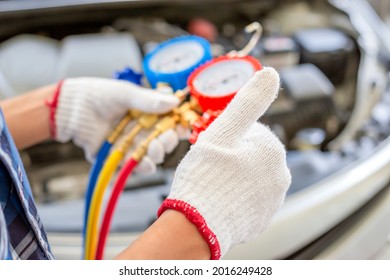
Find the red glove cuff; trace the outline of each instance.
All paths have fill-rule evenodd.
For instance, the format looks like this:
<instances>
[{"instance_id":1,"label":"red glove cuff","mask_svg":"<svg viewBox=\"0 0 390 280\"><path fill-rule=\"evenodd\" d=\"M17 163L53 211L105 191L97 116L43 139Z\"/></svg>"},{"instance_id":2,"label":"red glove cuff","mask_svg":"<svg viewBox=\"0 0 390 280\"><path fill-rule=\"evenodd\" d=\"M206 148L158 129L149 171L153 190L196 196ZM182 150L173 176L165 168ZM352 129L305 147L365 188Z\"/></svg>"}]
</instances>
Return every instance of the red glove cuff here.
<instances>
[{"instance_id":1,"label":"red glove cuff","mask_svg":"<svg viewBox=\"0 0 390 280\"><path fill-rule=\"evenodd\" d=\"M180 212L184 214L189 221L197 227L199 232L208 245L211 253L211 260L217 260L221 258L221 252L219 243L216 236L207 225L206 221L203 217L198 211L198 210L187 203L179 200L171 199L166 199L162 204L159 209L157 215L159 217L168 209L172 209Z\"/></svg>"},{"instance_id":2,"label":"red glove cuff","mask_svg":"<svg viewBox=\"0 0 390 280\"><path fill-rule=\"evenodd\" d=\"M49 108L49 124L50 138L55 139L57 134L56 127L56 123L55 119L58 102L61 89L63 83L62 79L58 84L53 95L50 99L46 100L46 104Z\"/></svg>"}]
</instances>

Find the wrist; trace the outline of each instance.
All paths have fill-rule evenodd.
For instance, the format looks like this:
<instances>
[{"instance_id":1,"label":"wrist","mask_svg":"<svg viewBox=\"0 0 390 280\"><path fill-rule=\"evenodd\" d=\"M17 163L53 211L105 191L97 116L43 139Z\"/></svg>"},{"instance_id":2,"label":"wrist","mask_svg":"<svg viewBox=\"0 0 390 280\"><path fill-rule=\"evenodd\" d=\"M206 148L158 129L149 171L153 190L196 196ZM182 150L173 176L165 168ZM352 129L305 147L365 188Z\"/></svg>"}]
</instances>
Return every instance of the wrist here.
<instances>
[{"instance_id":1,"label":"wrist","mask_svg":"<svg viewBox=\"0 0 390 280\"><path fill-rule=\"evenodd\" d=\"M148 260L177 259L185 259L189 260L194 259L205 260L210 259L210 252L207 244L199 233L196 227L180 212L171 210L167 210L158 218L154 224L150 227L131 245L117 256L116 259L139 259Z\"/></svg>"},{"instance_id":2,"label":"wrist","mask_svg":"<svg viewBox=\"0 0 390 280\"><path fill-rule=\"evenodd\" d=\"M221 250L219 242L215 234L209 227L204 218L198 210L194 207L187 203L183 201L167 198L162 204L158 211L158 217L161 217L166 211L173 210L184 215L188 222L192 224L197 230L199 235L207 245L209 249L210 255L210 259L217 260L221 258Z\"/></svg>"},{"instance_id":3,"label":"wrist","mask_svg":"<svg viewBox=\"0 0 390 280\"><path fill-rule=\"evenodd\" d=\"M53 95L55 89L55 85L49 85L18 96L13 98L7 99L1 102L1 106L8 126L18 149L23 149L49 139L49 108L45 106L45 102L49 97Z\"/></svg>"},{"instance_id":4,"label":"wrist","mask_svg":"<svg viewBox=\"0 0 390 280\"><path fill-rule=\"evenodd\" d=\"M50 137L55 140L57 134L56 123L56 112L57 110L60 93L63 82L63 80L57 84L53 94L50 98L46 99L46 104L49 109L49 122L48 126Z\"/></svg>"}]
</instances>

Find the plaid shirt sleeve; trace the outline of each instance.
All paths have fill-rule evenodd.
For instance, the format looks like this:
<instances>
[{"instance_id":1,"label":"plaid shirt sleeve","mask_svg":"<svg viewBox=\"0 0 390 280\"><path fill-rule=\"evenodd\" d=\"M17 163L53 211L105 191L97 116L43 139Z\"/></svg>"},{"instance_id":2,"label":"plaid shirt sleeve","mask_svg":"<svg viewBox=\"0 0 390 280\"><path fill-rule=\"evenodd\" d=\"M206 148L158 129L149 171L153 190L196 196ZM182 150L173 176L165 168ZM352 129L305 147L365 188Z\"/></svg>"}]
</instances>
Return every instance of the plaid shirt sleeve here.
<instances>
[{"instance_id":1,"label":"plaid shirt sleeve","mask_svg":"<svg viewBox=\"0 0 390 280\"><path fill-rule=\"evenodd\" d=\"M20 157L7 128L1 110L0 113L0 209L0 259L53 259L48 242L46 234L37 211L31 191Z\"/></svg>"},{"instance_id":2,"label":"plaid shirt sleeve","mask_svg":"<svg viewBox=\"0 0 390 280\"><path fill-rule=\"evenodd\" d=\"M10 253L8 243L9 245L8 237L8 233L7 229L4 215L2 207L0 207L0 260L9 259L11 258L11 254Z\"/></svg>"}]
</instances>

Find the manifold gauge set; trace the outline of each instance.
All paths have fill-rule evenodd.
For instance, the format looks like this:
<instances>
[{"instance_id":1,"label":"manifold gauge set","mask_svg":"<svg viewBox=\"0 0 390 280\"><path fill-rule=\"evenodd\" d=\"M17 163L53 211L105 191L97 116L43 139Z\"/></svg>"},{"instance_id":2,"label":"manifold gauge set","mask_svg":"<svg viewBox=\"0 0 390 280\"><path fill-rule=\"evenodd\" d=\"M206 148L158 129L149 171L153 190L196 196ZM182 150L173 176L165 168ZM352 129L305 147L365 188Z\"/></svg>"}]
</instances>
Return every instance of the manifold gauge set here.
<instances>
[{"instance_id":1,"label":"manifold gauge set","mask_svg":"<svg viewBox=\"0 0 390 280\"><path fill-rule=\"evenodd\" d=\"M92 167L85 197L85 206L83 236L83 259L103 259L105 245L116 204L128 178L137 164L141 161L147 150L149 143L161 134L179 124L183 125L192 131L189 141L195 143L199 134L219 115L242 86L246 84L256 71L261 70L262 66L258 60L248 55L260 38L262 30L260 25L256 22L246 26L246 32L253 33L251 40L241 51L233 51L221 57L213 58L211 54L211 47L207 40L196 36L185 36L171 39L160 44L143 59L144 75L151 87L157 88L161 85L169 86L182 101L180 105L170 113L163 115L153 115L130 111L124 116L115 129L107 138L98 152L96 160ZM152 132L137 146L133 149L130 159L125 160L127 152L133 145L134 137L144 129ZM113 145L124 132L126 126L132 119L137 124L125 135L118 148L112 149ZM103 198L107 188L112 179L114 183L105 210L101 211L103 207ZM116 170L121 167L115 179Z\"/></svg>"}]
</instances>

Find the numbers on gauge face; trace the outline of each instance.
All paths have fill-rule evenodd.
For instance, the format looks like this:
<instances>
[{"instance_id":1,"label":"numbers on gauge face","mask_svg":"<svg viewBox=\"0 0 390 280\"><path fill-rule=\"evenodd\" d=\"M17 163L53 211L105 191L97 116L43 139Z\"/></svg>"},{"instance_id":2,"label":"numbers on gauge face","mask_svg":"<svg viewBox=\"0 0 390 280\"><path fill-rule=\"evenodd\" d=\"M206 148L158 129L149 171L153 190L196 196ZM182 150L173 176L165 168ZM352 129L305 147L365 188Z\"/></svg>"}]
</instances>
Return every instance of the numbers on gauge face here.
<instances>
[{"instance_id":1,"label":"numbers on gauge face","mask_svg":"<svg viewBox=\"0 0 390 280\"><path fill-rule=\"evenodd\" d=\"M211 65L203 70L194 81L193 85L198 92L202 93L202 95L214 97L223 96L234 93L240 89L253 75L256 70L254 68L252 64L244 60L238 60L233 59L221 61Z\"/></svg>"},{"instance_id":2,"label":"numbers on gauge face","mask_svg":"<svg viewBox=\"0 0 390 280\"><path fill-rule=\"evenodd\" d=\"M196 42L190 41L188 42L180 42L167 46L154 55L153 59L150 62L150 67L153 71L161 73L173 73L181 71L189 68L200 61L204 54L204 50L202 46Z\"/></svg>"}]
</instances>

